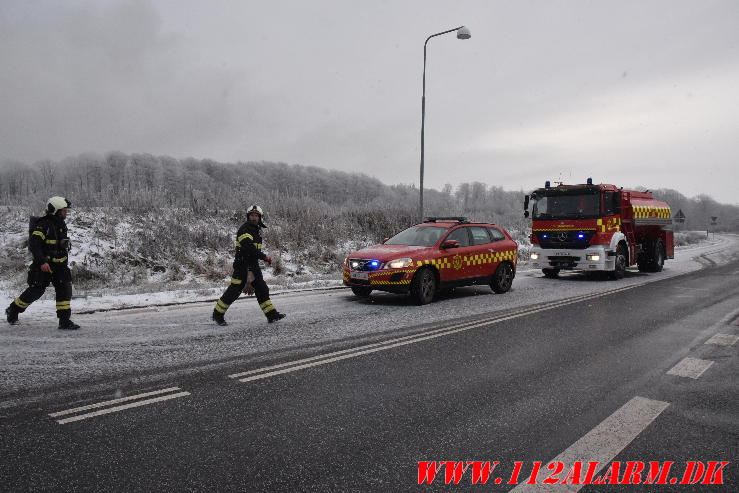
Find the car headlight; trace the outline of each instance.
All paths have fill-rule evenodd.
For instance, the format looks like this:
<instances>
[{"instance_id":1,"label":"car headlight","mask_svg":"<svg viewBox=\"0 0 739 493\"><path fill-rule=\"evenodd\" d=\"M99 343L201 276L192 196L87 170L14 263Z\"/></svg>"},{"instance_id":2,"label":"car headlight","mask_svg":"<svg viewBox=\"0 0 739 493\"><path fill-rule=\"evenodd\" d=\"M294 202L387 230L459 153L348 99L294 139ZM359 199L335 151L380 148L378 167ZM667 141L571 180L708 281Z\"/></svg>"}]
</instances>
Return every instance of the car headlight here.
<instances>
[{"instance_id":1,"label":"car headlight","mask_svg":"<svg viewBox=\"0 0 739 493\"><path fill-rule=\"evenodd\" d=\"M539 259L539 254L537 253L531 253L530 258L533 260L535 260Z\"/></svg>"},{"instance_id":2,"label":"car headlight","mask_svg":"<svg viewBox=\"0 0 739 493\"><path fill-rule=\"evenodd\" d=\"M386 267L393 269L397 269L410 267L412 264L412 258L401 258L395 259L387 262Z\"/></svg>"},{"instance_id":3,"label":"car headlight","mask_svg":"<svg viewBox=\"0 0 739 493\"><path fill-rule=\"evenodd\" d=\"M598 254L588 254L587 256L586 254L586 259L590 261L599 261L600 259L600 255Z\"/></svg>"}]
</instances>

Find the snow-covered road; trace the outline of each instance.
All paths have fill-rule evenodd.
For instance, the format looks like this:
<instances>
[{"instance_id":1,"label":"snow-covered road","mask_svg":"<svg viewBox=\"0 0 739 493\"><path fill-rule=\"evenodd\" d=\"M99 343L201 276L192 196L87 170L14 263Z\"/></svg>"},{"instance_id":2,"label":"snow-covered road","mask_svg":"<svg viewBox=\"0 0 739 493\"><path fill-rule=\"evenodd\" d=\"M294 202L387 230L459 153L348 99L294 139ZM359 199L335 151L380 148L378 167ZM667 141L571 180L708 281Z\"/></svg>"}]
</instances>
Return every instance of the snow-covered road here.
<instances>
[{"instance_id":1,"label":"snow-covered road","mask_svg":"<svg viewBox=\"0 0 739 493\"><path fill-rule=\"evenodd\" d=\"M488 287L461 288L429 305L420 307L397 295L374 293L369 300L356 299L347 288L274 294L273 303L289 317L277 324L267 324L254 299L241 298L227 313L228 327L218 327L209 320L213 302L208 302L78 314L82 311L112 306L113 298L74 301L75 319L83 328L77 332L56 331L52 301L39 301L22 316L22 326L0 325L0 409L25 401L32 401L56 392L73 392L79 386L103 385L108 388L134 381L143 382L181 373L211 368L238 360L256 360L273 357L280 352L305 352L306 348L337 344L344 340L379 338L390 331L401 332L423 325L433 325L452 318L465 318L632 285L652 282L693 271L709 265L726 263L739 253L739 236L716 236L712 241L676 250L676 258L666 262L663 272L646 274L630 268L625 279L619 281L591 280L580 274L565 274L559 280L545 279L540 271L521 268L509 293L495 296ZM148 294L129 298L130 305L186 301L191 294L172 293L165 295Z\"/></svg>"}]
</instances>

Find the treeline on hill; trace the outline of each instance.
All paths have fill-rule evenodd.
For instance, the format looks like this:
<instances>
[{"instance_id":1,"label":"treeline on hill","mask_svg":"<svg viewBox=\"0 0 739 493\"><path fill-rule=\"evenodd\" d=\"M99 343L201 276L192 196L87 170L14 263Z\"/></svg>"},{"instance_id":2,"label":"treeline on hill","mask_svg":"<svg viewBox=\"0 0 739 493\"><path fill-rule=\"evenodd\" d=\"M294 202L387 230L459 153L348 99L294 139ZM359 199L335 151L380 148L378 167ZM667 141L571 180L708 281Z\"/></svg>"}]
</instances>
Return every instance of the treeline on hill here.
<instances>
[{"instance_id":1,"label":"treeline on hill","mask_svg":"<svg viewBox=\"0 0 739 493\"><path fill-rule=\"evenodd\" d=\"M0 204L34 206L44 202L52 193L67 196L78 206L97 207L121 207L125 210L149 211L164 208L186 208L197 214L242 210L249 203L264 204L273 219L285 221L304 235L306 229L319 228L341 217L370 235L384 235L412 224L417 218L418 189L411 185L385 185L378 180L365 175L283 163L257 162L221 163L206 159L177 159L165 156L112 152L104 156L87 154L68 158L59 162L41 161L28 165L18 162L5 162L0 168ZM524 191L514 192L477 182L460 184L455 191L447 184L441 191L425 190L426 215L466 215L478 220L495 221L511 229L525 230L527 226L521 214ZM674 214L679 208L686 215L685 230L739 231L739 207L720 204L707 195L688 198L674 190L654 190L655 197L670 203ZM718 217L718 226L710 227L711 217Z\"/></svg>"},{"instance_id":2,"label":"treeline on hill","mask_svg":"<svg viewBox=\"0 0 739 493\"><path fill-rule=\"evenodd\" d=\"M243 210L249 203L259 203L266 207L272 220L286 221L300 230L333 223L340 216L369 234L385 235L413 224L417 217L418 191L415 186L400 185L388 186L369 176L298 165L264 162L219 163L211 160L182 159L144 154L127 154L112 152L105 156L83 155L58 162L42 161L29 165L17 162L6 163L0 167L0 204L34 206L43 202L52 194L60 194L70 198L75 205L86 207L121 207L125 210L145 211L166 208L186 208L197 214ZM478 183L461 184L455 191L449 184L442 191L426 190L424 195L426 215L469 215L478 220L512 221L523 226L521 208L523 192L506 192L501 188Z\"/></svg>"}]
</instances>

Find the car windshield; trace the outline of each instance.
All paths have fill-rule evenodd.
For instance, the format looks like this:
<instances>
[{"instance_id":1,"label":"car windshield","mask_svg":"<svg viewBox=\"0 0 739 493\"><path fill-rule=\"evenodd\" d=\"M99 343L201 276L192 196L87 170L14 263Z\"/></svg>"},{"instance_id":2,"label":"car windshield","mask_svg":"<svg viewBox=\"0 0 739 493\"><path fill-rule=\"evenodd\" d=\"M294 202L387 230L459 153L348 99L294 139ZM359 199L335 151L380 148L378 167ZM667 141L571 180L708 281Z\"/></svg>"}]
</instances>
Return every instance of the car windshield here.
<instances>
[{"instance_id":1,"label":"car windshield","mask_svg":"<svg viewBox=\"0 0 739 493\"><path fill-rule=\"evenodd\" d=\"M423 246L428 247L433 246L449 228L429 226L414 226L397 234L385 242L385 244L415 246Z\"/></svg>"},{"instance_id":2,"label":"car windshield","mask_svg":"<svg viewBox=\"0 0 739 493\"><path fill-rule=\"evenodd\" d=\"M542 196L533 195L532 198L533 205L532 210L532 215L533 219L550 219L595 218L599 216L599 194L585 193L574 194L571 193L567 194L554 194Z\"/></svg>"}]
</instances>

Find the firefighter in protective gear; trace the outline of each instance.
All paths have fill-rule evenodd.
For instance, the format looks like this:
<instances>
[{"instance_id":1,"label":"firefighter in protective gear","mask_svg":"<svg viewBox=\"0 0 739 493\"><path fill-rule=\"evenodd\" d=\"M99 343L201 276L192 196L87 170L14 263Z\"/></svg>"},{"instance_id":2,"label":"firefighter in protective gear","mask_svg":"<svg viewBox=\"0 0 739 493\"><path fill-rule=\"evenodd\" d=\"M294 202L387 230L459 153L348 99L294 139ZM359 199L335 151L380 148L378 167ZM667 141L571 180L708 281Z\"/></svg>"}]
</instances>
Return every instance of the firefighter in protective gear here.
<instances>
[{"instance_id":1,"label":"firefighter in protective gear","mask_svg":"<svg viewBox=\"0 0 739 493\"><path fill-rule=\"evenodd\" d=\"M230 306L247 286L248 279L254 278L251 284L260 307L270 324L285 317L285 315L277 311L270 299L268 286L264 280L258 261L262 260L271 265L272 259L261 252L262 244L261 229L266 227L263 221L263 210L257 205L252 205L247 210L247 220L238 230L236 237L236 253L233 265L233 274L229 286L216 304L212 316L213 320L219 325L227 325L224 316Z\"/></svg>"},{"instance_id":2,"label":"firefighter in protective gear","mask_svg":"<svg viewBox=\"0 0 739 493\"><path fill-rule=\"evenodd\" d=\"M72 203L64 197L54 196L47 201L46 214L35 223L29 239L29 249L34 257L28 273L28 288L15 299L5 311L8 323L14 325L18 323L18 314L24 312L28 306L41 297L50 283L54 286L56 293L56 311L59 322L58 329L69 330L79 329L79 325L71 321L71 304L72 288L71 275L68 265L68 255L70 244L65 220Z\"/></svg>"}]
</instances>

